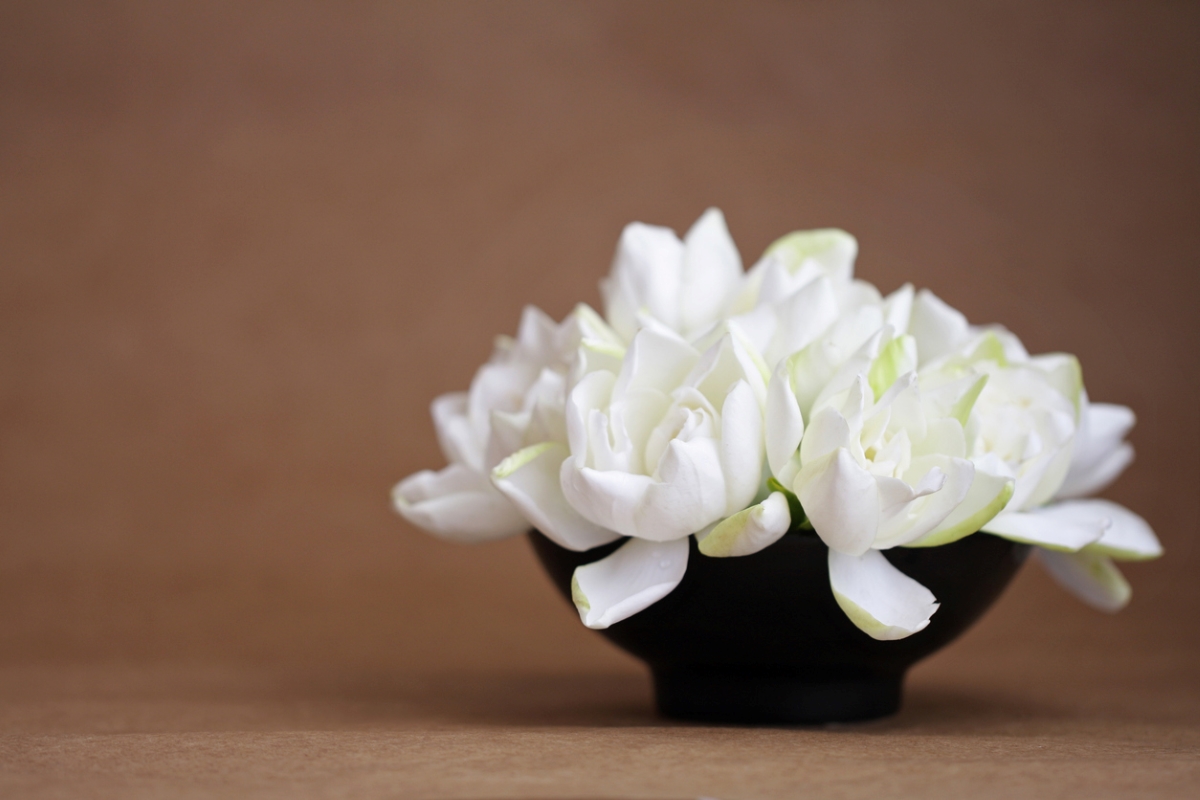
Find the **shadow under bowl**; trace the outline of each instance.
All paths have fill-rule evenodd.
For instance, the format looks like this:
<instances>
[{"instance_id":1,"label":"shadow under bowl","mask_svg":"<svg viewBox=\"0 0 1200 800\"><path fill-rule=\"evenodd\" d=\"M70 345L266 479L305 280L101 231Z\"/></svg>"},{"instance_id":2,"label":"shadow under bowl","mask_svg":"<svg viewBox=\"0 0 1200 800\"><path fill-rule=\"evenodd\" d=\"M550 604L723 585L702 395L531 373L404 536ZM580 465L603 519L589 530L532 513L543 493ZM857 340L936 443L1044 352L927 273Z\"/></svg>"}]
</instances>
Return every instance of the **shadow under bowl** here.
<instances>
[{"instance_id":1,"label":"shadow under bowl","mask_svg":"<svg viewBox=\"0 0 1200 800\"><path fill-rule=\"evenodd\" d=\"M953 640L983 614L1008 584L1028 555L1030 547L978 532L952 544L929 548L894 548L883 553L893 565L931 590L941 605L925 629L905 639L879 642L857 628L837 605L829 584L826 545L815 535L788 535L759 553L737 558L711 558L700 554L692 537L686 574L674 592L642 611L600 632L612 642L650 665L658 709L666 717L711 722L760 723L819 723L863 720L890 715L899 709L904 674L910 666ZM571 552L533 530L529 536L536 554L562 595L570 602L574 568L603 558L619 547L623 540L584 552Z\"/></svg>"}]
</instances>

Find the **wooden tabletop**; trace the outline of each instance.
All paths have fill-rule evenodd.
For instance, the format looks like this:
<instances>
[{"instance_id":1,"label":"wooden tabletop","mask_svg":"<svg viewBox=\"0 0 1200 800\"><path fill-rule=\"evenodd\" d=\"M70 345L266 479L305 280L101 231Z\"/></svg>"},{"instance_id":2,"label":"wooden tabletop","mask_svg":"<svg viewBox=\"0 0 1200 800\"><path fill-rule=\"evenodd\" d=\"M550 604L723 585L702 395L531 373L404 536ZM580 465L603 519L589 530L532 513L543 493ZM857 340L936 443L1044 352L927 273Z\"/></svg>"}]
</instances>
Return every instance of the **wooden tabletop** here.
<instances>
[{"instance_id":1,"label":"wooden tabletop","mask_svg":"<svg viewBox=\"0 0 1200 800\"><path fill-rule=\"evenodd\" d=\"M1196 347L1200 339L1200 8L1182 3L224 3L9 3L0 6L0 795L16 797L1189 797L1200 796L1200 433ZM890 291L906 281L930 288L977 322L1004 322L1034 350L1078 353L1091 397L1135 408L1137 462L1106 494L1147 517L1167 549L1161 561L1127 567L1134 602L1115 617L1087 610L1028 564L994 609L964 637L913 670L904 710L891 720L825 728L741 728L678 724L656 718L643 668L579 624L519 539L471 548L448 545L410 528L388 509L388 488L412 471L442 466L427 411L434 395L466 387L497 333L511 333L526 302L561 318L580 300L594 304L622 225L635 219L685 228L710 204L722 207L746 262L793 228L844 227L860 239L859 275Z\"/></svg>"}]
</instances>

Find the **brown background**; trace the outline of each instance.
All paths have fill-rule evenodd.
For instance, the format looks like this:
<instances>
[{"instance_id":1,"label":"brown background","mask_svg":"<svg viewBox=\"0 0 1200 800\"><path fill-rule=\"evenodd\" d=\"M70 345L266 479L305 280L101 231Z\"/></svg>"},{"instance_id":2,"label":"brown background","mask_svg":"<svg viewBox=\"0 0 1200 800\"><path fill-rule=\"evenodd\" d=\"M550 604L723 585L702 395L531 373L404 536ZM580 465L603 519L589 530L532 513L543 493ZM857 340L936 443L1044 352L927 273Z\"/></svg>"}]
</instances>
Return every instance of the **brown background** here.
<instances>
[{"instance_id":1,"label":"brown background","mask_svg":"<svg viewBox=\"0 0 1200 800\"><path fill-rule=\"evenodd\" d=\"M1007 796L1022 788L1056 796L1181 796L1200 787L1200 544L1200 433L1197 368L1200 229L1200 14L1195 4L639 3L92 3L4 3L0 13L0 792L27 795L475 796ZM1092 396L1136 409L1138 462L1107 495L1141 512L1161 535L1167 557L1127 568L1135 601L1116 618L1086 610L1031 566L973 632L914 671L908 708L892 721L824 730L705 728L656 720L641 667L577 623L519 539L474 548L444 544L411 529L388 509L389 486L419 468L441 466L427 409L435 394L465 387L496 333L512 332L525 302L561 318L578 299L594 303L622 224L637 219L685 228L708 204L722 206L747 263L778 234L836 224L860 238L859 274L888 291L906 280L930 287L977 322L1003 321L1033 349L1077 352Z\"/></svg>"}]
</instances>

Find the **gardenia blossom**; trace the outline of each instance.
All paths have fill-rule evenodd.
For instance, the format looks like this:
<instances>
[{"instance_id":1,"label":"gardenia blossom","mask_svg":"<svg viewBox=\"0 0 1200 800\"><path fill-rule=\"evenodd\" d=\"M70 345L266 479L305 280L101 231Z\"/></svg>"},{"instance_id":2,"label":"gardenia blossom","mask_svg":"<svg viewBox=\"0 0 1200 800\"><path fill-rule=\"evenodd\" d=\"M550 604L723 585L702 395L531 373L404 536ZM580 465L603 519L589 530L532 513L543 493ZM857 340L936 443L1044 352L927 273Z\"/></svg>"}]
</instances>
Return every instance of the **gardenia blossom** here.
<instances>
[{"instance_id":1,"label":"gardenia blossom","mask_svg":"<svg viewBox=\"0 0 1200 800\"><path fill-rule=\"evenodd\" d=\"M1104 500L1077 499L1106 488L1133 459L1133 449L1125 440L1136 419L1126 406L1089 403L1076 358L1062 353L1030 357L1016 337L1004 330L971 329L961 314L928 295L942 320L936 340L955 349L924 368L929 375L970 373L984 380L972 420L971 458L981 471L1014 479L1014 493L1000 513L981 527L982 531L1037 546L1038 559L1057 580L1092 606L1114 612L1127 603L1132 593L1112 560L1145 560L1161 555L1161 545L1144 519L1120 505Z\"/></svg>"},{"instance_id":2,"label":"gardenia blossom","mask_svg":"<svg viewBox=\"0 0 1200 800\"><path fill-rule=\"evenodd\" d=\"M564 436L563 407L569 372L581 347L596 351L618 346L614 335L594 311L582 304L560 325L534 306L524 309L516 338L498 337L492 358L476 372L469 391L444 394L433 401L431 410L439 444L449 465L439 471L422 470L399 483L392 492L394 506L409 522L445 539L467 542L486 541L524 533L530 528L525 516L490 482L490 472L501 460L527 444Z\"/></svg>"},{"instance_id":3,"label":"gardenia blossom","mask_svg":"<svg viewBox=\"0 0 1200 800\"><path fill-rule=\"evenodd\" d=\"M636 334L616 373L602 368L583 376L566 401L567 443L545 442L515 455L492 473L497 485L542 525L543 532L565 546L580 549L627 535L629 541L608 558L578 570L573 591L586 625L605 628L664 596L682 579L688 559L688 536L747 507L759 491L764 455L762 409L766 384L761 363L734 328L722 334L703 352L663 327L646 327ZM516 491L517 483L537 489Z\"/></svg>"},{"instance_id":4,"label":"gardenia blossom","mask_svg":"<svg viewBox=\"0 0 1200 800\"><path fill-rule=\"evenodd\" d=\"M794 386L793 365L805 363L803 358L792 358L773 375L767 422L768 460L780 485L793 492L813 529L829 548L829 575L836 600L859 627L879 640L901 638L925 628L938 605L929 591L893 567L879 552L897 546L920 546L951 541L973 532L996 513L1011 492L1011 480L979 474L968 457L964 424L974 400L971 384L964 384L947 391L922 394L916 371L916 343L912 336L894 336L891 326L883 326L848 362L849 386L832 394L822 393L813 405L812 418L806 430ZM700 548L711 555L722 555L705 539Z\"/></svg>"},{"instance_id":5,"label":"gardenia blossom","mask_svg":"<svg viewBox=\"0 0 1200 800\"><path fill-rule=\"evenodd\" d=\"M516 339L502 339L467 391L438 397L431 410L448 467L414 474L392 491L396 507L410 522L446 538L479 542L536 529L562 547L582 552L623 539L610 555L577 568L571 587L581 618L588 627L607 628L670 594L685 576L692 536L703 557L738 557L762 551L786 535L817 535L828 547L828 576L835 600L866 635L885 640L909 636L927 627L939 605L932 592L894 567L884 554L891 547L937 547L981 531L1038 547L1038 559L1055 578L1095 607L1115 611L1129 600L1130 590L1113 561L1155 558L1162 550L1146 520L1111 501L1079 498L1107 487L1133 459L1126 437L1135 419L1125 407L1090 403L1076 358L1063 354L1030 356L1016 336L1000 327L977 327L930 292L906 285L886 296L853 274L858 242L841 230L800 231L778 239L746 273L720 210L708 209L682 239L669 229L634 222L622 232L610 274L602 283L605 317L582 305L558 325L537 309L526 309Z\"/></svg>"}]
</instances>

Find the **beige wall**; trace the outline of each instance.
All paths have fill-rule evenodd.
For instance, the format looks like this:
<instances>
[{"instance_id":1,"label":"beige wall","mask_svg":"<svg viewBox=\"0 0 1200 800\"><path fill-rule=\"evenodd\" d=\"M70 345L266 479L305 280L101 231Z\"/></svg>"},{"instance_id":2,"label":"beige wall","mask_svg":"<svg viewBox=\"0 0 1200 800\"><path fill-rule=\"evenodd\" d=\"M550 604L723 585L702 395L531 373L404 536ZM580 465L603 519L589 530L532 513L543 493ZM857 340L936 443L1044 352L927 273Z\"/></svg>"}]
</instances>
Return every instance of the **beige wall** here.
<instances>
[{"instance_id":1,"label":"beige wall","mask_svg":"<svg viewBox=\"0 0 1200 800\"><path fill-rule=\"evenodd\" d=\"M965 642L936 658L945 670L1014 654L1161 652L1165 663L1196 663L1200 604L1197 254L1200 250L1200 96L1195 5L784 4L303 4L117 3L98 8L7 2L0 16L0 661L149 660L319 664L385 671L483 667L547 670L626 668L630 662L579 626L518 540L472 548L442 544L410 528L388 509L389 486L415 469L441 466L426 408L434 394L465 387L496 333L513 331L524 302L561 316L579 299L594 303L621 226L634 218L684 228L708 205L721 205L747 262L775 237L795 228L840 225L860 237L859 274L888 290L907 280L931 288L979 322L1004 321L1034 349L1077 352L1093 397L1135 407L1138 462L1108 494L1148 517L1168 549L1161 562L1129 568L1135 602L1115 619L1086 610L1031 568Z\"/></svg>"}]
</instances>

